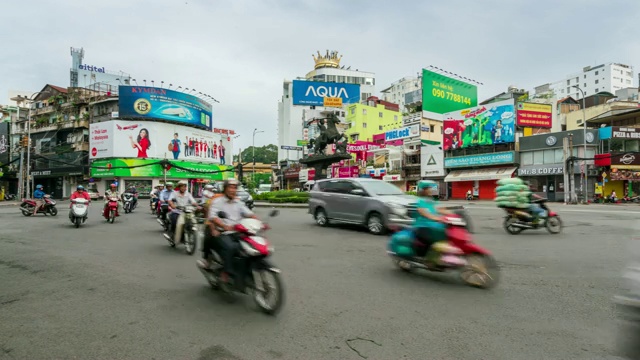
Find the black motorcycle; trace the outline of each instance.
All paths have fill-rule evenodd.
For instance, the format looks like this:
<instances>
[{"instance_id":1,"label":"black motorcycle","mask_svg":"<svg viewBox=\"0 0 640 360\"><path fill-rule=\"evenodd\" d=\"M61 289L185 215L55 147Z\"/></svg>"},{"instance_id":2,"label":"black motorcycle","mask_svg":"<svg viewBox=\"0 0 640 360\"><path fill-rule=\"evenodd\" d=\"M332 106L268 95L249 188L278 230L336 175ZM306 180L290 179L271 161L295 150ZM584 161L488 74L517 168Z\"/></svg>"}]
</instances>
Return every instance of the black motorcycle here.
<instances>
[{"instance_id":1,"label":"black motorcycle","mask_svg":"<svg viewBox=\"0 0 640 360\"><path fill-rule=\"evenodd\" d=\"M197 238L199 233L198 228L198 221L196 217L196 208L192 206L177 207L184 214L184 224L183 222L180 238L185 246L185 251L188 255L192 255L195 253L197 246ZM171 247L176 247L176 236L179 235L174 233L172 238L168 233L164 235L165 238L169 243ZM166 220L167 228L170 224L170 219Z\"/></svg>"},{"instance_id":2,"label":"black motorcycle","mask_svg":"<svg viewBox=\"0 0 640 360\"><path fill-rule=\"evenodd\" d=\"M533 201L536 203L546 212L539 218L537 222L534 222L534 215L527 209L503 208L507 213L504 220L504 227L507 232L513 235L516 235L527 229L537 229L546 228L550 234L559 234L562 230L562 222L558 214L550 210L547 206L548 199L541 199Z\"/></svg>"},{"instance_id":3,"label":"black motorcycle","mask_svg":"<svg viewBox=\"0 0 640 360\"><path fill-rule=\"evenodd\" d=\"M135 208L137 203L135 197L136 196L132 193L124 193L122 196L123 203L123 207L125 211L125 213L129 213L133 211Z\"/></svg>"}]
</instances>

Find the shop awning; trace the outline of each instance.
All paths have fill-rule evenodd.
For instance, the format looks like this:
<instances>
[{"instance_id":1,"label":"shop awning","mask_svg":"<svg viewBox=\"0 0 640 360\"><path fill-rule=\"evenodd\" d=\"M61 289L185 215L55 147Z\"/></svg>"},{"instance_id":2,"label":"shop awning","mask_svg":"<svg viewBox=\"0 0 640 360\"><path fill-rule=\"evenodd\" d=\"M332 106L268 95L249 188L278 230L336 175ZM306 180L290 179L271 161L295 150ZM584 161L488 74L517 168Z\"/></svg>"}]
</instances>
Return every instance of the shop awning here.
<instances>
[{"instance_id":1,"label":"shop awning","mask_svg":"<svg viewBox=\"0 0 640 360\"><path fill-rule=\"evenodd\" d=\"M497 180L506 178L510 178L516 170L516 167L506 167L504 168L491 168L468 170L455 170L450 173L445 177L444 181L447 182L472 181L493 180Z\"/></svg>"}]
</instances>

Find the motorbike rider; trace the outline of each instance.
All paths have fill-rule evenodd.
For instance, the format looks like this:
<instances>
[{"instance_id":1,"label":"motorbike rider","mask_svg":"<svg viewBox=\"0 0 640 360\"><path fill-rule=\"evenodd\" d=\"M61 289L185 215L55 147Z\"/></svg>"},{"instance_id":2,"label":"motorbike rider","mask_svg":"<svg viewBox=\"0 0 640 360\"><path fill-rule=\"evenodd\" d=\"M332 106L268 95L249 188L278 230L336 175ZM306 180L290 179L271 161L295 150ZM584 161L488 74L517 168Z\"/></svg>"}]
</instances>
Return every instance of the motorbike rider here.
<instances>
[{"instance_id":1,"label":"motorbike rider","mask_svg":"<svg viewBox=\"0 0 640 360\"><path fill-rule=\"evenodd\" d=\"M163 185L162 184L158 184L150 193L151 205L154 205L158 201L160 193L161 193L163 189Z\"/></svg>"},{"instance_id":2,"label":"motorbike rider","mask_svg":"<svg viewBox=\"0 0 640 360\"><path fill-rule=\"evenodd\" d=\"M43 185L36 185L36 188L33 194L34 199L35 203L34 215L37 214L38 210L43 206L44 202L44 197L46 194L43 189Z\"/></svg>"},{"instance_id":3,"label":"motorbike rider","mask_svg":"<svg viewBox=\"0 0 640 360\"><path fill-rule=\"evenodd\" d=\"M544 213L544 209L541 208L540 205L534 202L535 200L544 199L534 193L536 189L535 188L532 184L527 184L529 187L529 197L528 201L530 205L529 208L530 211L533 216L533 220L531 221L536 224L539 220L540 216Z\"/></svg>"},{"instance_id":4,"label":"motorbike rider","mask_svg":"<svg viewBox=\"0 0 640 360\"><path fill-rule=\"evenodd\" d=\"M168 233L164 234L173 240L175 234L181 230L181 227L184 220L184 214L177 208L191 205L200 208L191 193L187 192L187 182L183 180L178 182L177 190L172 193L168 201L169 206L172 210L170 215L171 223L171 227Z\"/></svg>"},{"instance_id":5,"label":"motorbike rider","mask_svg":"<svg viewBox=\"0 0 640 360\"><path fill-rule=\"evenodd\" d=\"M159 196L159 200L161 204L167 204L168 206L168 202L171 196L174 191L172 182L168 182L166 183L165 184L165 189L160 192ZM165 219L168 211L168 208L164 207L166 208L162 208L161 219Z\"/></svg>"},{"instance_id":6,"label":"motorbike rider","mask_svg":"<svg viewBox=\"0 0 640 360\"><path fill-rule=\"evenodd\" d=\"M134 187L136 186L132 186L125 192L128 193L129 193L133 195L133 201L132 199L131 209L135 208L136 204L137 206L138 197L138 193L136 188ZM123 203L124 201L124 194L123 192L122 197Z\"/></svg>"},{"instance_id":7,"label":"motorbike rider","mask_svg":"<svg viewBox=\"0 0 640 360\"><path fill-rule=\"evenodd\" d=\"M446 209L438 206L438 202L434 199L437 189L437 183L427 180L423 180L418 183L417 192L419 199L417 203L417 212L415 217L413 226L416 239L425 246L425 255L428 254L431 247L434 243L447 239L445 233L446 226L442 221L442 216L453 214Z\"/></svg>"},{"instance_id":8,"label":"motorbike rider","mask_svg":"<svg viewBox=\"0 0 640 360\"><path fill-rule=\"evenodd\" d=\"M113 197L117 199L118 203L117 214L117 216L119 216L120 210L120 206L121 198L119 193L117 190L117 186L115 183L111 183L113 184L110 184L110 189L105 192L105 197L104 195L105 203L103 208L103 212L106 211L108 205L109 199L109 198Z\"/></svg>"},{"instance_id":9,"label":"motorbike rider","mask_svg":"<svg viewBox=\"0 0 640 360\"><path fill-rule=\"evenodd\" d=\"M210 267L209 257L211 250L215 247L221 257L222 257L224 270L221 276L221 281L228 282L229 278L233 276L232 265L232 260L238 248L238 244L232 235L233 225L244 218L253 218L257 219L256 215L236 196L239 183L237 179L228 179L223 183L222 196L218 197L212 201L209 211L205 236L203 243L203 258L198 261L198 266L205 269ZM219 218L218 214L222 211L226 213L226 219ZM221 234L218 228L225 231Z\"/></svg>"},{"instance_id":10,"label":"motorbike rider","mask_svg":"<svg viewBox=\"0 0 640 360\"><path fill-rule=\"evenodd\" d=\"M82 185L78 185L75 192L70 196L70 201L72 201L75 199L84 199L88 202L90 202L91 201L89 193L85 191L84 187ZM69 217L72 218L72 213L70 209ZM70 202L70 207L71 209L72 205Z\"/></svg>"}]
</instances>

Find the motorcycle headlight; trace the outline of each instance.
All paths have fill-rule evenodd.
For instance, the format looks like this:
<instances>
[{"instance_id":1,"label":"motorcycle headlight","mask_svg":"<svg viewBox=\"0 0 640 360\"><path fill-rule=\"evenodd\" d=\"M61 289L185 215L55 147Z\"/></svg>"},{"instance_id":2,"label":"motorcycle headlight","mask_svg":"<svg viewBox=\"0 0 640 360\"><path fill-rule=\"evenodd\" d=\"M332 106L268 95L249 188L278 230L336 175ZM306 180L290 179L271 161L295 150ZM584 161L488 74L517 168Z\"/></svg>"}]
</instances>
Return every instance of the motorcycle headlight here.
<instances>
[{"instance_id":1,"label":"motorcycle headlight","mask_svg":"<svg viewBox=\"0 0 640 360\"><path fill-rule=\"evenodd\" d=\"M406 207L400 204L394 203L389 203L389 206L391 210L394 214L402 216L406 216L408 215L408 211Z\"/></svg>"},{"instance_id":2,"label":"motorcycle headlight","mask_svg":"<svg viewBox=\"0 0 640 360\"><path fill-rule=\"evenodd\" d=\"M247 199L247 201L253 201L253 199L251 195L249 195Z\"/></svg>"}]
</instances>

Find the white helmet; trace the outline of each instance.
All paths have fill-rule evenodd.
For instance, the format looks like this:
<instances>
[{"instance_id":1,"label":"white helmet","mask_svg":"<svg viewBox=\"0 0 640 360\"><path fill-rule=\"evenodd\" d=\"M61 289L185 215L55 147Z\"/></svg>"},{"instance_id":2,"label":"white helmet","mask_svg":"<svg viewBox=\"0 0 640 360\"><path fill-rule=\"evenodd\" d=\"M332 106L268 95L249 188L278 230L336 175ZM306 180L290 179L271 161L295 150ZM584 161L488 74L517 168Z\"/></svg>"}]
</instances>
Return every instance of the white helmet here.
<instances>
[{"instance_id":1,"label":"white helmet","mask_svg":"<svg viewBox=\"0 0 640 360\"><path fill-rule=\"evenodd\" d=\"M187 181L183 180L181 180L177 183L177 187L184 186L182 185L186 186L188 185Z\"/></svg>"},{"instance_id":2,"label":"white helmet","mask_svg":"<svg viewBox=\"0 0 640 360\"><path fill-rule=\"evenodd\" d=\"M204 195L202 196L208 199L212 198L214 195L214 193L213 192L208 190L204 190L202 194Z\"/></svg>"}]
</instances>

